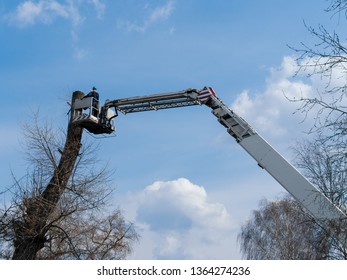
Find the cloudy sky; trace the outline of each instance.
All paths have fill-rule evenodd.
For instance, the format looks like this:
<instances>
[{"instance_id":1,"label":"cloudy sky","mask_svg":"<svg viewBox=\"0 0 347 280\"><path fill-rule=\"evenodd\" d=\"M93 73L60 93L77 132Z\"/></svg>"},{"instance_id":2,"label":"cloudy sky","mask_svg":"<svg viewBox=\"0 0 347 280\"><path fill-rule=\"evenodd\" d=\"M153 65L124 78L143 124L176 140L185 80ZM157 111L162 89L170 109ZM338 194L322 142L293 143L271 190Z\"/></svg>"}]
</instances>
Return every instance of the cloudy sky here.
<instances>
[{"instance_id":1,"label":"cloudy sky","mask_svg":"<svg viewBox=\"0 0 347 280\"><path fill-rule=\"evenodd\" d=\"M11 185L11 172L20 178L26 170L21 141L23 124L32 120L32 114L38 110L41 118L63 128L67 125L68 100L75 89L87 92L95 85L99 89L101 102L111 99L208 86L212 86L220 98L242 116L267 140L288 159L294 159L290 148L297 141L309 137L305 133L312 122L311 116L302 124L303 115L293 114L299 104L289 102L285 97L311 96L322 83L320 79L308 79L300 75L293 78L298 68L294 53L287 45L299 46L301 42L314 43L303 23L316 27L320 23L332 28L339 27L339 20L324 12L330 2L325 0L306 1L292 0L217 0L51 0L13 1L1 0L0 5L0 78L1 86L0 153L2 174L0 184L2 189ZM142 237L129 258L136 259L237 259L241 257L236 239L242 225L263 198L272 199L282 195L285 191L244 152L218 123L208 108L194 107L118 116L116 120L117 132L114 138L96 139L85 133L85 137L100 145L99 156L115 171L113 181L115 191L112 204L122 209L127 219L135 224Z\"/></svg>"}]
</instances>

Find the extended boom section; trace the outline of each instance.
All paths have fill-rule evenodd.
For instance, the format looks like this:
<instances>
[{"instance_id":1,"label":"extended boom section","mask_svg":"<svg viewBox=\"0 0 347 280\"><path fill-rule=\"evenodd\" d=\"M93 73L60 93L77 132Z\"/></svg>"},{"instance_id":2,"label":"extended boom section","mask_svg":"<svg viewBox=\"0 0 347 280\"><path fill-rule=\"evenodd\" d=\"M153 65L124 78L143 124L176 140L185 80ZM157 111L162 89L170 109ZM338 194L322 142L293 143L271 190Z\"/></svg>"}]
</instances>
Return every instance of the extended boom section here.
<instances>
[{"instance_id":1,"label":"extended boom section","mask_svg":"<svg viewBox=\"0 0 347 280\"><path fill-rule=\"evenodd\" d=\"M182 107L207 104L212 110L213 115L217 117L218 121L226 128L228 133L255 159L259 166L263 168L289 192L297 201L301 203L316 220L324 224L328 221L346 218L345 214L338 208L321 192L312 184L267 142L243 119L222 102L210 87L205 87L200 90L192 89L188 89L181 91L158 94L140 96L106 101L104 105L100 108L95 108L95 103L90 97L76 100L72 114L72 122L85 128L92 133L97 134L109 134L115 131L114 120L118 115L118 111L126 114L131 113Z\"/></svg>"},{"instance_id":2,"label":"extended boom section","mask_svg":"<svg viewBox=\"0 0 347 280\"><path fill-rule=\"evenodd\" d=\"M242 147L257 161L258 165L264 169L276 180L299 202L303 205L314 218L324 224L328 221L342 219L346 218L345 214L339 209L321 192L312 184L293 166L283 157L267 142L254 130L250 126L247 122L226 106L223 103L218 97L211 96L210 100L205 104L212 108L212 112L218 119L221 124L226 127L229 134L233 136Z\"/></svg>"},{"instance_id":3,"label":"extended boom section","mask_svg":"<svg viewBox=\"0 0 347 280\"><path fill-rule=\"evenodd\" d=\"M118 99L111 101L107 101L105 104L106 107L113 107L117 110L125 114L139 112L164 109L184 107L188 106L192 106L201 104L201 103L198 97L200 93L194 89L188 89L186 90L169 93L157 94Z\"/></svg>"}]
</instances>

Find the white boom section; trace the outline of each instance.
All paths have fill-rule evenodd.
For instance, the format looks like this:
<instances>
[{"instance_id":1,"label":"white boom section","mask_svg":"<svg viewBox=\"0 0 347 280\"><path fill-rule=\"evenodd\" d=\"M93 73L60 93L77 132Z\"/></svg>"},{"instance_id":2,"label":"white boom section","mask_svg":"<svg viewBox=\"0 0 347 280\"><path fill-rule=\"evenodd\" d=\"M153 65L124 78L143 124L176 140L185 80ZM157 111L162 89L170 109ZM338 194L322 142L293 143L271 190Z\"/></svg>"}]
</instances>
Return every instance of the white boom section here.
<instances>
[{"instance_id":1,"label":"white boom section","mask_svg":"<svg viewBox=\"0 0 347 280\"><path fill-rule=\"evenodd\" d=\"M312 184L268 143L242 118L225 105L215 94L212 88L206 87L201 90L189 89L175 92L149 95L106 101L102 111L107 111L111 106L125 114L129 113L172 108L204 104L212 108L212 112L221 124L226 127L229 134L234 137L239 144L257 161L258 165L264 169L284 187L298 202L302 204L315 219L324 223L328 221L339 219L346 219L345 214L338 208L321 192ZM101 124L109 122L106 115L100 114L105 116L105 120L100 119Z\"/></svg>"},{"instance_id":2,"label":"white boom section","mask_svg":"<svg viewBox=\"0 0 347 280\"><path fill-rule=\"evenodd\" d=\"M339 209L321 192L312 184L295 168L284 158L252 128L249 124L230 109L216 96L211 95L207 105L212 108L212 113L218 118L219 122L225 126L229 134L233 136L242 147L258 162L259 166L263 168L275 179L299 202L303 205L316 220L324 222L326 221L346 218L345 214Z\"/></svg>"}]
</instances>

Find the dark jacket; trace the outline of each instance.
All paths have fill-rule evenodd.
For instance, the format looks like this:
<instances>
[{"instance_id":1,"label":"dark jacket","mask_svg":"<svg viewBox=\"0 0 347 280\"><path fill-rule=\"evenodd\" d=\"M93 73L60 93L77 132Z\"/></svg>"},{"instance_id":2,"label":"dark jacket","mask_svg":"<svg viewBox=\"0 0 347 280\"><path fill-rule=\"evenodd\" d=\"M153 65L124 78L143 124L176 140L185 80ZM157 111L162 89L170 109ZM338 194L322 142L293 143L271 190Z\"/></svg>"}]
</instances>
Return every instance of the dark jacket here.
<instances>
[{"instance_id":1,"label":"dark jacket","mask_svg":"<svg viewBox=\"0 0 347 280\"><path fill-rule=\"evenodd\" d=\"M94 97L98 102L99 98L99 93L96 91L92 91L90 92L85 96L83 97L85 98L90 97Z\"/></svg>"}]
</instances>

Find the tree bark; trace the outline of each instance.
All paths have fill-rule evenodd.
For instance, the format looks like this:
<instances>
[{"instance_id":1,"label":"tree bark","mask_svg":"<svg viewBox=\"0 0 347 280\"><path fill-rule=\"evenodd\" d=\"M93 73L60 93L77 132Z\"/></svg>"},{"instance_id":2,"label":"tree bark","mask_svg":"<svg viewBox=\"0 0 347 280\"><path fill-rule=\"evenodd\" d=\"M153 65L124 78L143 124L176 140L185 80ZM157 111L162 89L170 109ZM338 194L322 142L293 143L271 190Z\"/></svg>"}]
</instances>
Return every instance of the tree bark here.
<instances>
[{"instance_id":1,"label":"tree bark","mask_svg":"<svg viewBox=\"0 0 347 280\"><path fill-rule=\"evenodd\" d=\"M65 190L77 159L82 144L81 143L83 128L73 124L70 119L68 127L65 145L58 165L54 172L50 181L41 195L32 199L27 206L24 220L17 223L14 228L15 234L15 239L14 244L15 250L11 259L34 260L38 251L43 248L46 240L46 226L49 220L49 216L51 215ZM72 95L71 110L73 110L74 100L84 97L84 92L76 91Z\"/></svg>"}]
</instances>

